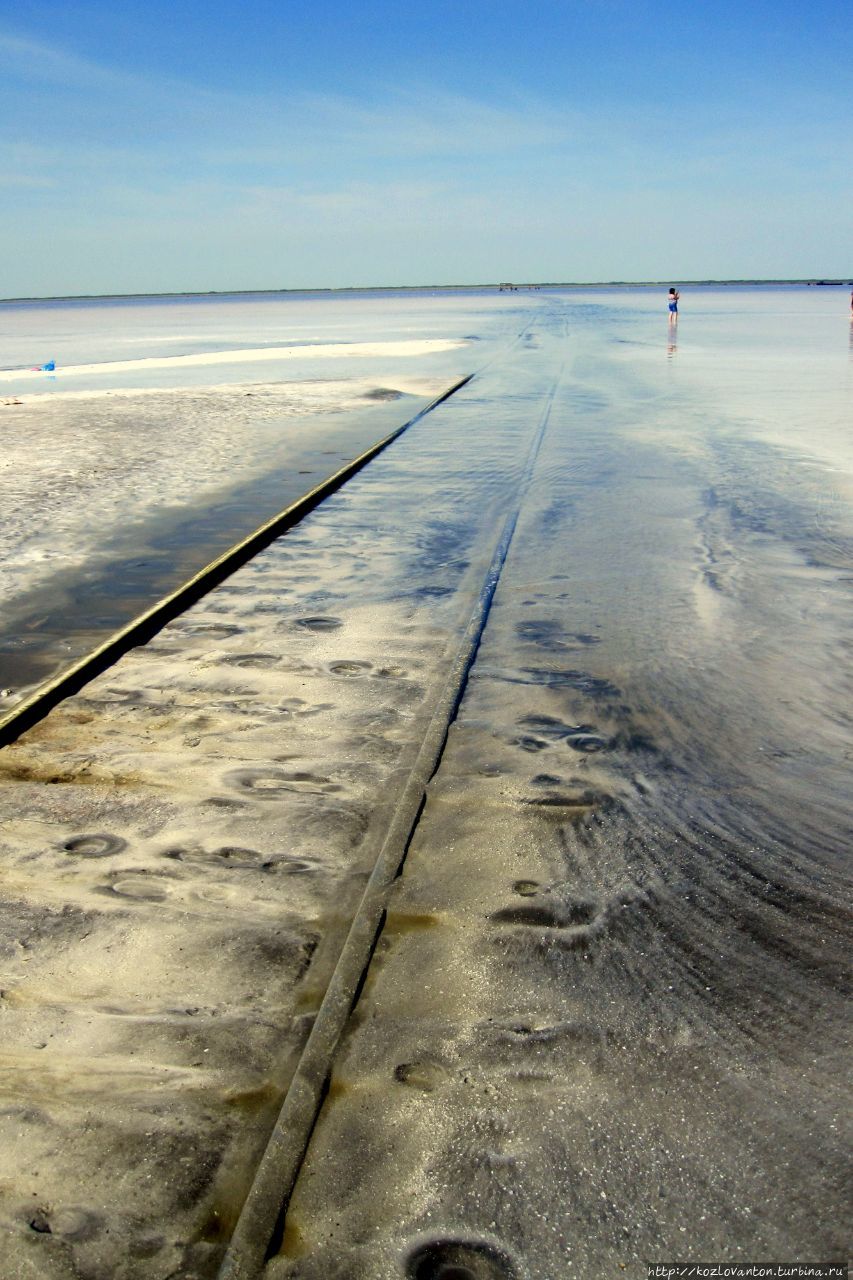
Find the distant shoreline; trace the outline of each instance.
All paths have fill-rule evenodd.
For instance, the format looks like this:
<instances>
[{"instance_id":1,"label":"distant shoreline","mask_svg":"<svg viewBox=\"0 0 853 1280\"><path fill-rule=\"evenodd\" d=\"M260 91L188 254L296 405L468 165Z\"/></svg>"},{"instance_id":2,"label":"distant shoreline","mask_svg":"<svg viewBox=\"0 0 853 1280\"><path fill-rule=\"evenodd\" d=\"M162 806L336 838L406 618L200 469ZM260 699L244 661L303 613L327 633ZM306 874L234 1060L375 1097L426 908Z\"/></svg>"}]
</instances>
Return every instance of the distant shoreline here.
<instances>
[{"instance_id":1,"label":"distant shoreline","mask_svg":"<svg viewBox=\"0 0 853 1280\"><path fill-rule=\"evenodd\" d=\"M386 286L382 285L256 289L193 290L167 292L64 295L40 295L0 298L0 305L24 303L89 301L120 301L138 299L221 298L296 296L321 294L336 295L375 293L412 293L430 290L475 292L484 290L523 291L546 289L664 288L669 286L671 279L655 281L519 282L511 282L511 290L507 283L491 282L476 284L429 284ZM785 286L842 287L853 286L853 280L813 278L797 279L724 279L678 280L678 284L685 287L706 286Z\"/></svg>"}]
</instances>

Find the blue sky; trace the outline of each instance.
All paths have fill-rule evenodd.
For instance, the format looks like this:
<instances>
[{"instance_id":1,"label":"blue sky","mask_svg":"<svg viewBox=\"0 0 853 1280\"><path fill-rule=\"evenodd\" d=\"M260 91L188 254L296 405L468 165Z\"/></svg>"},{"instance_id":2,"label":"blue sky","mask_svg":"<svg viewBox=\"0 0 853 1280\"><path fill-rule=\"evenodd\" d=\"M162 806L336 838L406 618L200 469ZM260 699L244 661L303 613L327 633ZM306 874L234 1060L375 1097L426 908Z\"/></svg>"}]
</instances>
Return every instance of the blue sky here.
<instances>
[{"instance_id":1,"label":"blue sky","mask_svg":"<svg viewBox=\"0 0 853 1280\"><path fill-rule=\"evenodd\" d=\"M20 0L0 10L0 223L4 246L0 296L437 283L845 276L853 272L853 93L853 7L819 0L661 4L624 0L389 2L385 0L244 0L58 3Z\"/></svg>"}]
</instances>

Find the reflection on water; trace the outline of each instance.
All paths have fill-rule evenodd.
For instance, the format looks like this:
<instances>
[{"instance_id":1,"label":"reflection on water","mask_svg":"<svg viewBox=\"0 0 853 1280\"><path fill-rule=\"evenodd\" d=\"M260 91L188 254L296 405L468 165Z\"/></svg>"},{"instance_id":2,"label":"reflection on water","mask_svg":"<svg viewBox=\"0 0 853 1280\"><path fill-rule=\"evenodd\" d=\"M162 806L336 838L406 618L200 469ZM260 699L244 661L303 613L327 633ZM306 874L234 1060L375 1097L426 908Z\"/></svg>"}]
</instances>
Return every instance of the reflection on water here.
<instances>
[{"instance_id":1,"label":"reflection on water","mask_svg":"<svg viewBox=\"0 0 853 1280\"><path fill-rule=\"evenodd\" d=\"M610 324L577 324L570 299L555 298L535 323L535 352L496 368L476 387L485 420L459 422L474 448L485 448L490 420L502 411L528 423L547 411L549 424L470 679L412 844L372 974L344 1049L340 1088L324 1107L292 1205L306 1252L299 1277L374 1276L405 1241L488 1276L508 1275L563 1276L570 1242L573 1274L604 1277L631 1260L716 1250L745 1257L846 1256L841 1168L849 1167L837 1119L845 1101L845 957L851 934L848 873L851 719L848 588L853 568L853 496L837 313L813 299L720 291L691 299L690 356L672 380L660 360L658 313L616 305ZM430 927L402 936L393 919L429 919ZM450 520L441 494L432 495L435 521ZM536 388L520 395L521 376L534 366ZM451 1244L459 1231L479 1248Z\"/></svg>"},{"instance_id":2,"label":"reflection on water","mask_svg":"<svg viewBox=\"0 0 853 1280\"><path fill-rule=\"evenodd\" d=\"M252 638L254 607L226 583L191 630L190 663L166 682L174 636L132 657L128 682L109 681L110 697L144 700L146 683L170 700L159 767L179 776L189 747L203 752L177 859L217 856L237 913L234 868L260 830L304 872L350 856L389 779L358 753L393 753L428 656L437 667L435 626L458 614L490 561L484 551L509 510L533 431L547 427L471 676L391 901L387 920L291 1203L295 1228L272 1265L303 1280L400 1274L476 1274L551 1276L595 1276L617 1274L624 1261L679 1256L687 1239L694 1256L845 1258L842 1111L845 1098L843 973L849 940L850 743L849 582L853 573L853 475L837 297L797 290L694 290L677 379L660 362L660 298L654 291L542 292L524 316L523 333L481 375L242 576L267 581L267 629ZM225 794L208 799L222 768L221 722L239 707L263 718L274 744L235 728ZM178 894L184 881L145 882L135 869L147 842L133 838L134 872L114 892ZM232 836L198 852L195 812L216 830L238 796ZM152 778L151 718L135 751ZM87 857L104 837L99 822L80 829ZM362 826L338 825L349 788ZM306 806L284 821L277 806L294 795ZM425 599L439 602L428 624L413 608ZM367 691L348 720L339 701ZM230 1166L222 1181L232 1199L239 1177ZM44 824L30 823L29 839L42 848ZM194 711L190 740L177 707Z\"/></svg>"}]
</instances>

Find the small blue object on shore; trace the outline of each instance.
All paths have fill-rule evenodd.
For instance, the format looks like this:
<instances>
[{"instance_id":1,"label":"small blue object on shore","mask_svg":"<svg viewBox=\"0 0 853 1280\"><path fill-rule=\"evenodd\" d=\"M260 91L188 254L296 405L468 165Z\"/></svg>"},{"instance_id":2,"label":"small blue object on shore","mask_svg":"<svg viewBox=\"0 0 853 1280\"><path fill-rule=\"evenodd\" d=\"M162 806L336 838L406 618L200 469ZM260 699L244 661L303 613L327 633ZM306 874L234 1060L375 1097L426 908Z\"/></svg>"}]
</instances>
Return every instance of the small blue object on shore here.
<instances>
[{"instance_id":1,"label":"small blue object on shore","mask_svg":"<svg viewBox=\"0 0 853 1280\"><path fill-rule=\"evenodd\" d=\"M52 360L40 366L42 371L55 371L55 362L56 361Z\"/></svg>"}]
</instances>

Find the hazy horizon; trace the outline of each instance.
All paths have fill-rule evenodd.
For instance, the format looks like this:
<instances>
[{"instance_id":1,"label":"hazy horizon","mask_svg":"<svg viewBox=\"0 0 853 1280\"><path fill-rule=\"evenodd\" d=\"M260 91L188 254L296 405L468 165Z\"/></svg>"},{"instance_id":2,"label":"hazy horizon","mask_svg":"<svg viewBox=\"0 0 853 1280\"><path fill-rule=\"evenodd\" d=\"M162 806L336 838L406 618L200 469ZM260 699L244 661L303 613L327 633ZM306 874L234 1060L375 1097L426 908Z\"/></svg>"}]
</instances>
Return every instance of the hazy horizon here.
<instances>
[{"instance_id":1,"label":"hazy horizon","mask_svg":"<svg viewBox=\"0 0 853 1280\"><path fill-rule=\"evenodd\" d=\"M258 295L411 292L434 290L516 290L520 292L544 289L652 289L667 288L671 282L683 288L724 287L795 287L840 288L853 287L853 279L810 276L797 279L766 278L762 279L679 279L671 277L660 280L538 281L484 281L475 283L441 282L400 285L376 284L285 287L142 291L125 293L53 294L0 297L0 303L103 301L142 298L167 298L250 297Z\"/></svg>"}]
</instances>

